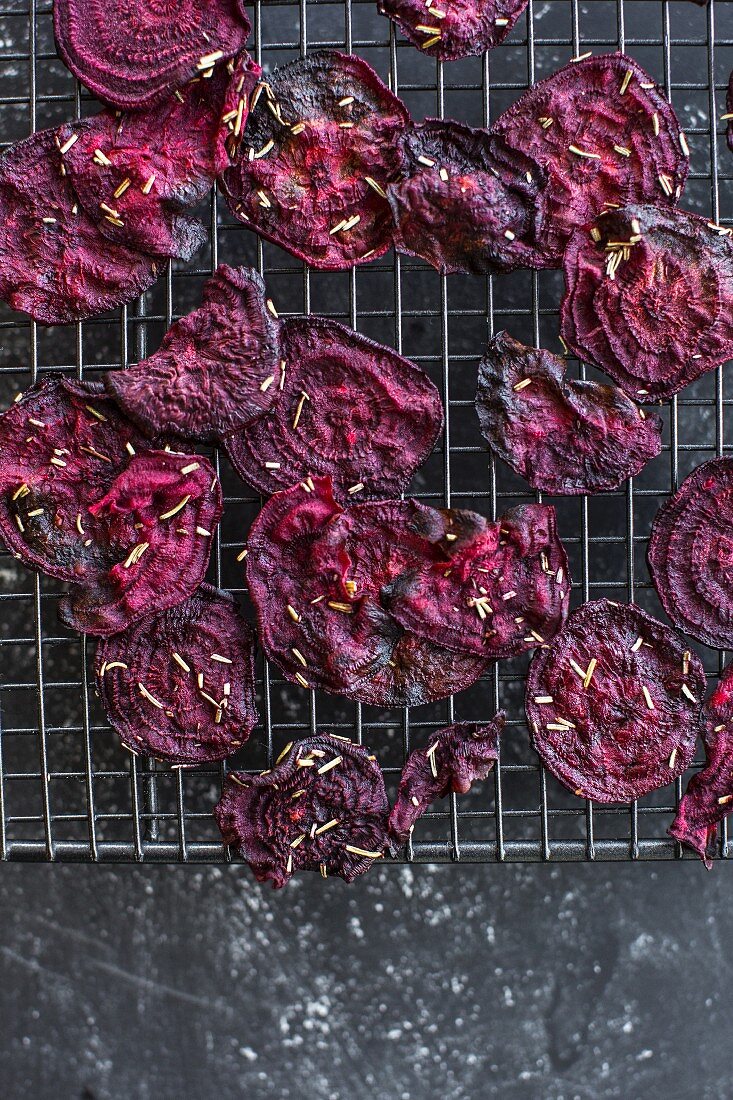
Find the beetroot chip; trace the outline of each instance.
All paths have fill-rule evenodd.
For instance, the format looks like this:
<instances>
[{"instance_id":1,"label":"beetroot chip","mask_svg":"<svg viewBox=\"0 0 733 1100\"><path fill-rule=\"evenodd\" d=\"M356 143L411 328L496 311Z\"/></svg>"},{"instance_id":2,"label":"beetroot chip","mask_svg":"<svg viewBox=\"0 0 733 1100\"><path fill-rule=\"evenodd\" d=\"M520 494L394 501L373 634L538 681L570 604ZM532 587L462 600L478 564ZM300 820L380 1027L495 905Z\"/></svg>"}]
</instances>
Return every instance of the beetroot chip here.
<instances>
[{"instance_id":1,"label":"beetroot chip","mask_svg":"<svg viewBox=\"0 0 733 1100\"><path fill-rule=\"evenodd\" d=\"M188 599L174 607L143 619L98 644L95 666L97 688L108 719L127 749L176 764L189 765L219 760L233 754L247 740L257 721L254 681L254 636L229 595L205 584Z\"/></svg>"},{"instance_id":2,"label":"beetroot chip","mask_svg":"<svg viewBox=\"0 0 733 1100\"><path fill-rule=\"evenodd\" d=\"M397 845L406 843L416 822L435 801L451 793L466 794L475 781L486 779L498 758L499 737L505 723L505 713L500 711L488 725L463 722L445 728L432 735L427 749L417 749L411 752L402 770L396 799L389 816L388 827L391 841Z\"/></svg>"},{"instance_id":3,"label":"beetroot chip","mask_svg":"<svg viewBox=\"0 0 733 1100\"><path fill-rule=\"evenodd\" d=\"M134 299L154 283L159 272L154 258L104 238L95 221L86 215L61 168L55 130L43 130L15 144L0 157L0 297L14 309L24 311L43 325L66 324L92 317Z\"/></svg>"},{"instance_id":4,"label":"beetroot chip","mask_svg":"<svg viewBox=\"0 0 733 1100\"><path fill-rule=\"evenodd\" d=\"M539 172L532 174L532 161L513 153L514 171L510 172L493 155L494 140L486 131L432 118L407 131L402 142L406 164L404 176L389 186L387 192L395 224L395 247L401 252L424 259L441 272L496 273L523 267L544 266L534 245Z\"/></svg>"},{"instance_id":5,"label":"beetroot chip","mask_svg":"<svg viewBox=\"0 0 733 1100\"><path fill-rule=\"evenodd\" d=\"M280 327L266 307L264 282L254 270L220 265L205 285L201 307L174 323L166 334L159 350L130 369L106 373L105 386L125 413L150 435L169 434L188 440L218 440L268 409L278 397L281 380Z\"/></svg>"},{"instance_id":6,"label":"beetroot chip","mask_svg":"<svg viewBox=\"0 0 733 1100\"><path fill-rule=\"evenodd\" d=\"M348 693L350 698L361 703L381 707L412 707L445 699L472 686L484 672L488 663L486 658L452 651L401 629L394 623L396 642L387 661L373 676L361 682Z\"/></svg>"},{"instance_id":7,"label":"beetroot chip","mask_svg":"<svg viewBox=\"0 0 733 1100\"><path fill-rule=\"evenodd\" d=\"M241 478L264 494L289 486L311 474L332 477L335 494L347 500L371 496L400 494L431 451L443 426L442 404L437 389L421 369L391 349L375 343L336 322L320 318L303 317L286 321L282 328L282 355L286 366L282 388L273 384L265 396L278 397L270 411L224 439L226 453Z\"/></svg>"},{"instance_id":8,"label":"beetroot chip","mask_svg":"<svg viewBox=\"0 0 733 1100\"><path fill-rule=\"evenodd\" d=\"M719 458L697 467L685 480L678 490L659 510L654 520L648 550L648 563L653 582L666 613L676 626L709 646L726 649L733 646L733 481L733 458Z\"/></svg>"},{"instance_id":9,"label":"beetroot chip","mask_svg":"<svg viewBox=\"0 0 733 1100\"><path fill-rule=\"evenodd\" d=\"M567 556L556 532L555 509L549 505L527 505L512 509L493 524L476 513L454 510L445 513L447 532L441 542L448 561L435 560L405 571L383 591L383 601L397 621L409 631L456 652L479 655L486 659L513 656L548 641L562 626L567 616L569 583Z\"/></svg>"},{"instance_id":10,"label":"beetroot chip","mask_svg":"<svg viewBox=\"0 0 733 1100\"><path fill-rule=\"evenodd\" d=\"M150 107L193 77L208 73L217 62L234 57L246 44L251 28L242 0L178 0L174 3L127 0L54 0L54 31L59 54L72 73L100 99L120 108Z\"/></svg>"},{"instance_id":11,"label":"beetroot chip","mask_svg":"<svg viewBox=\"0 0 733 1100\"><path fill-rule=\"evenodd\" d=\"M661 453L661 419L640 409L616 387L565 377L566 362L545 350L526 347L502 331L490 342L487 356L480 363L476 404L482 433L494 452L535 489L553 494L571 495L612 490L641 470L650 459Z\"/></svg>"},{"instance_id":12,"label":"beetroot chip","mask_svg":"<svg viewBox=\"0 0 733 1100\"><path fill-rule=\"evenodd\" d=\"M678 199L688 171L688 148L672 108L655 83L634 60L624 54L609 54L571 63L534 86L497 119L490 131L510 148L530 157L548 174L548 183L541 196L542 218L540 237L547 266L558 266L569 236L610 206L638 202L673 203Z\"/></svg>"},{"instance_id":13,"label":"beetroot chip","mask_svg":"<svg viewBox=\"0 0 733 1100\"><path fill-rule=\"evenodd\" d=\"M584 604L574 612L560 636L536 653L528 673L525 705L536 751L549 771L576 795L602 802L629 802L670 783L687 769L694 755L701 699L705 689L705 675L700 661L686 649L676 633L634 605L621 605L602 599Z\"/></svg>"},{"instance_id":14,"label":"beetroot chip","mask_svg":"<svg viewBox=\"0 0 733 1100\"><path fill-rule=\"evenodd\" d=\"M728 231L691 212L648 206L631 206L623 210L614 210L598 220L591 230L578 231L567 246L564 261L566 291L561 312L562 337L571 351L605 371L632 397L649 401L667 399L700 375L733 357L733 248Z\"/></svg>"},{"instance_id":15,"label":"beetroot chip","mask_svg":"<svg viewBox=\"0 0 733 1100\"><path fill-rule=\"evenodd\" d=\"M214 812L225 843L230 845L247 861L259 882L270 881L276 889L284 886L297 870L319 870L324 877L337 876L349 882L370 869L374 861L382 857L387 843L388 802L381 770L366 748L328 734L321 734L287 745L272 770L256 776L234 771L226 777L220 801Z\"/></svg>"},{"instance_id":16,"label":"beetroot chip","mask_svg":"<svg viewBox=\"0 0 733 1100\"><path fill-rule=\"evenodd\" d=\"M232 214L255 231L319 269L342 269L383 254L391 244L392 223L385 187L400 173L401 155L397 140L410 121L405 107L361 58L332 51L317 52L274 71L253 102L238 163L224 173L222 184Z\"/></svg>"},{"instance_id":17,"label":"beetroot chip","mask_svg":"<svg viewBox=\"0 0 733 1100\"><path fill-rule=\"evenodd\" d=\"M527 6L529 0L452 0L449 4L441 5L438 0L430 0L427 9L424 0L378 0L378 11L393 20L409 41L425 53L442 61L453 60L472 55L482 54L498 45L503 41Z\"/></svg>"}]
</instances>

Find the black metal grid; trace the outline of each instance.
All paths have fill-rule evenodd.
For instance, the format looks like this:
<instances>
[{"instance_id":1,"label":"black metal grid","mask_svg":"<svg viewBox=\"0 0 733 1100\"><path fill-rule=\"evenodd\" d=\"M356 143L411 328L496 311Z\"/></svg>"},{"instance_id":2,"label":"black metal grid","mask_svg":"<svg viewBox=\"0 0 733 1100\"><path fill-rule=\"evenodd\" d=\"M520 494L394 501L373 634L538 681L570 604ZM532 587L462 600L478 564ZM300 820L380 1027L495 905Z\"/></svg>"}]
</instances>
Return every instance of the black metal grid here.
<instances>
[{"instance_id":1,"label":"black metal grid","mask_svg":"<svg viewBox=\"0 0 733 1100\"><path fill-rule=\"evenodd\" d=\"M62 329L46 330L0 306L0 397L4 408L16 392L52 370L92 379L102 368L126 366L155 348L169 322L197 305L202 281L219 262L254 264L263 272L280 313L316 312L338 318L420 362L440 386L449 415L443 444L414 480L414 494L431 502L473 507L494 516L514 504L535 498L517 477L485 453L472 405L477 363L490 333L504 327L520 339L558 350L557 315L563 281L557 272L519 273L495 279L438 275L424 265L392 256L349 273L316 273L234 223L213 194L204 212L211 229L209 249L184 269L175 267L138 303L102 319ZM0 559L0 856L11 860L228 861L211 814L223 777L223 765L174 770L125 754L105 722L90 676L94 642L68 633L55 619L59 584L30 574L6 553ZM430 114L486 125L533 81L581 53L626 49L666 87L691 142L692 170L683 204L727 225L733 223L732 161L719 122L733 59L733 3L712 0L708 9L670 0L533 0L505 44L486 56L440 66L404 42L376 12L373 0L262 0L253 7L253 53L268 68L323 45L353 51L368 59L406 101L416 119ZM249 743L228 765L258 770L268 765L286 741L323 727L368 743L377 753L392 791L409 747L424 743L429 731L454 720L488 718L501 704L510 714L499 763L491 780L466 797L449 801L420 821L405 858L416 861L506 861L680 858L683 852L665 833L686 777L629 807L600 807L573 797L537 766L522 714L525 658L499 663L477 686L447 702L406 711L380 710L304 691L283 681L272 667L259 665L261 723ZM573 604L603 595L636 601L663 618L643 559L651 520L659 505L696 464L733 447L726 410L733 402L721 368L698 381L661 411L665 421L664 452L620 492L593 498L554 499L574 576ZM6 145L32 131L96 109L55 56L49 0L0 0L0 135ZM216 456L228 506L212 555L211 579L246 600L236 556L260 503ZM717 674L726 655L697 647L711 676ZM728 834L723 827L719 854L728 855Z\"/></svg>"}]
</instances>

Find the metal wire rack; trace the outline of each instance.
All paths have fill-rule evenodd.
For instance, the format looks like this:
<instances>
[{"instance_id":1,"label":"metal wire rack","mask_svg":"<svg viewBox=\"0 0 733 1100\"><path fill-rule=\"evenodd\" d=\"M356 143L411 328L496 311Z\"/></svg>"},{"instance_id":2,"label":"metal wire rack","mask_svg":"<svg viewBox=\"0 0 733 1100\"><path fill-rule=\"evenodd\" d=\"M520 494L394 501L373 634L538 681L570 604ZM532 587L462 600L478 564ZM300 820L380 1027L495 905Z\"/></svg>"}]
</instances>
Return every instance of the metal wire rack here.
<instances>
[{"instance_id":1,"label":"metal wire rack","mask_svg":"<svg viewBox=\"0 0 733 1100\"><path fill-rule=\"evenodd\" d=\"M314 272L233 222L213 193L203 215L210 226L209 248L186 268L174 266L142 300L107 317L62 329L44 329L0 305L0 401L5 408L16 392L53 370L91 379L104 369L126 366L155 349L169 323L198 304L202 282L220 262L257 265L281 313L320 313L340 319L421 363L441 389L448 414L444 442L414 480L413 494L434 503L472 507L493 516L533 496L524 483L486 453L472 406L477 364L490 333L505 327L517 338L556 350L560 274L519 272L498 278L442 277L421 264L392 256L346 274ZM91 670L94 642L66 631L55 618L60 585L27 572L7 553L0 557L0 855L7 860L228 861L211 814L224 774L220 765L182 771L132 757L120 749L96 698ZM370 0L256 0L253 11L253 53L269 68L322 45L355 52L366 58L404 99L416 119L432 114L484 126L536 79L581 53L626 49L665 87L691 141L692 169L683 204L727 225L733 223L733 164L719 119L733 62L733 2L711 0L707 10L683 0L533 0L506 42L488 55L442 66L402 41ZM406 860L474 862L682 858L682 850L665 834L685 779L628 807L599 807L571 796L540 768L529 744L522 708L526 658L498 663L475 687L447 702L400 712L367 707L294 688L263 662L258 669L261 724L230 767L266 768L285 742L321 727L370 744L393 791L406 752L453 719L481 720L503 705L509 714L500 763L489 781L464 798L452 798L419 822ZM663 618L643 560L651 521L659 505L696 464L733 448L724 368L697 381L661 410L665 421L663 454L618 492L593 498L553 499L571 559L574 604L601 596L633 600ZM55 55L49 0L0 0L0 131L4 146L42 128L96 109ZM260 503L215 454L228 506L213 552L210 579L246 600L237 553ZM716 676L726 655L698 647L709 674ZM723 828L719 855L728 856L728 835Z\"/></svg>"}]
</instances>

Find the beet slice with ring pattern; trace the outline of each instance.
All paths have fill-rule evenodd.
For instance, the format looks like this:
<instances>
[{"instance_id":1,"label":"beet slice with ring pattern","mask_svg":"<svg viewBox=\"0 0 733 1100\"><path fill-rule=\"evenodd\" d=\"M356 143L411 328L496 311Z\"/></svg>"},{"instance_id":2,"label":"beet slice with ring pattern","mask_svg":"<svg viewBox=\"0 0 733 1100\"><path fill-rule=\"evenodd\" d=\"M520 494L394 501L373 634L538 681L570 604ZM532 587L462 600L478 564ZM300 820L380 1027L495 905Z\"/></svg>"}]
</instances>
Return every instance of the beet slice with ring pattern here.
<instances>
[{"instance_id":1,"label":"beet slice with ring pattern","mask_svg":"<svg viewBox=\"0 0 733 1100\"><path fill-rule=\"evenodd\" d=\"M378 0L378 11L394 21L408 40L423 52L442 61L447 61L484 53L498 45L504 40L526 8L529 0L453 0L445 5L439 0L428 0L428 5L422 0Z\"/></svg>"}]
</instances>

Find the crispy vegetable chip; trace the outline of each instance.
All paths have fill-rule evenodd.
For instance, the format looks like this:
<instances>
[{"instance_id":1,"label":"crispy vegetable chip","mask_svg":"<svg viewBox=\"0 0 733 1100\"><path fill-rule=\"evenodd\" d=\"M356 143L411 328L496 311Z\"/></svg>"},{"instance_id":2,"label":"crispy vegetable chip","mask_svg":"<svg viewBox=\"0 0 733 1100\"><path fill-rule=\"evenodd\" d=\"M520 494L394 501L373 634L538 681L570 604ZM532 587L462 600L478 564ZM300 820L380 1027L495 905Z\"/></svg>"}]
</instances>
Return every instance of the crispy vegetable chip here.
<instances>
[{"instance_id":1,"label":"crispy vegetable chip","mask_svg":"<svg viewBox=\"0 0 733 1100\"><path fill-rule=\"evenodd\" d=\"M230 595L204 584L188 599L174 607L144 618L98 645L95 664L96 684L107 716L126 749L176 764L189 765L219 760L233 754L247 740L257 721L254 681L254 637Z\"/></svg>"},{"instance_id":2,"label":"crispy vegetable chip","mask_svg":"<svg viewBox=\"0 0 733 1100\"><path fill-rule=\"evenodd\" d=\"M441 700L468 688L476 682L490 663L483 657L452 651L406 631L393 622L396 640L387 662L370 678L361 682L349 692L349 697L362 703L380 707L413 707Z\"/></svg>"},{"instance_id":3,"label":"crispy vegetable chip","mask_svg":"<svg viewBox=\"0 0 733 1100\"><path fill-rule=\"evenodd\" d=\"M638 473L650 459L661 453L661 418L641 410L615 386L565 377L566 363L546 350L529 348L501 332L490 343L487 355L480 363L476 403L482 434L494 452L537 490L564 496L613 490L629 477Z\"/></svg>"},{"instance_id":4,"label":"crispy vegetable chip","mask_svg":"<svg viewBox=\"0 0 733 1100\"><path fill-rule=\"evenodd\" d=\"M378 0L378 10L393 20L411 43L429 55L445 61L483 53L495 47L503 41L527 6L529 0L452 0L447 4L441 4L441 0L428 0L428 5L422 0Z\"/></svg>"},{"instance_id":5,"label":"crispy vegetable chip","mask_svg":"<svg viewBox=\"0 0 733 1100\"><path fill-rule=\"evenodd\" d=\"M563 632L547 647L538 650L529 668L525 705L535 748L548 770L574 794L601 802L629 802L670 783L688 767L694 755L705 676L700 660L688 651L676 633L635 606L600 600L584 604L572 614Z\"/></svg>"},{"instance_id":6,"label":"crispy vegetable chip","mask_svg":"<svg viewBox=\"0 0 733 1100\"><path fill-rule=\"evenodd\" d=\"M245 859L260 882L270 881L275 888L283 887L298 870L318 870L324 877L337 876L349 882L368 870L383 855L387 842L388 803L381 769L365 747L325 733L287 745L273 769L258 776L232 771L225 779L221 798L214 812L225 843L231 845Z\"/></svg>"}]
</instances>

